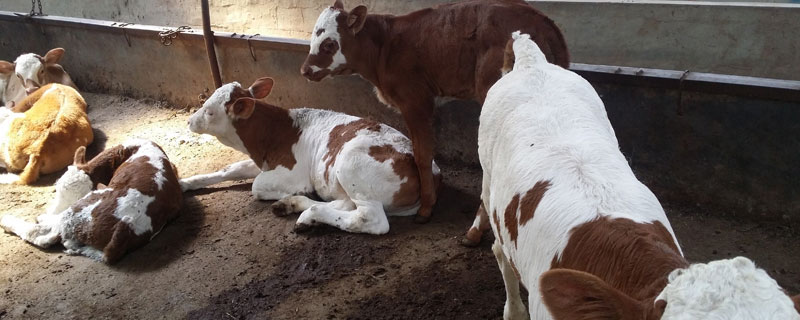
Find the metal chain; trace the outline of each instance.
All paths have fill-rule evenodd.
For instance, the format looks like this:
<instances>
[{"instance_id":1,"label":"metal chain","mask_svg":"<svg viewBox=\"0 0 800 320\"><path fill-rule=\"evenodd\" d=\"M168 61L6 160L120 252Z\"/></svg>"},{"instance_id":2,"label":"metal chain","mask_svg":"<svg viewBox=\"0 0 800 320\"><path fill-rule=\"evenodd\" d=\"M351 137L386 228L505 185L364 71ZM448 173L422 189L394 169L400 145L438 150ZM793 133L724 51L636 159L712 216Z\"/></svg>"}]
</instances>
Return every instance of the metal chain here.
<instances>
[{"instance_id":1,"label":"metal chain","mask_svg":"<svg viewBox=\"0 0 800 320\"><path fill-rule=\"evenodd\" d=\"M43 13L41 0L31 0L32 4L32 7L29 15L32 16L40 16L44 15ZM37 1L38 3L38 12L37 14L35 10L37 6L37 5Z\"/></svg>"},{"instance_id":2,"label":"metal chain","mask_svg":"<svg viewBox=\"0 0 800 320\"><path fill-rule=\"evenodd\" d=\"M180 26L180 27L170 30L166 30L159 33L159 36L161 40L162 45L166 46L170 46L172 44L173 40L177 38L178 34L184 31L192 30L191 29L191 27L187 26Z\"/></svg>"}]
</instances>

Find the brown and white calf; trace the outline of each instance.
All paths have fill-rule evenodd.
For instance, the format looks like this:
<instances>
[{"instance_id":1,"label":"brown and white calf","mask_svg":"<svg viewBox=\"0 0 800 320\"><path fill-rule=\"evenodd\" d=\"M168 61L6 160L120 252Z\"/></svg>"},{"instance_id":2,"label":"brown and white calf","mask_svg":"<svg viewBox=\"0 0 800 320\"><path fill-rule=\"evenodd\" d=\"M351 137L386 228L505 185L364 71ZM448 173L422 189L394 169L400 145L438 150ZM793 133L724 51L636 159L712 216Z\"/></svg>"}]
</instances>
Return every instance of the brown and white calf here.
<instances>
[{"instance_id":1,"label":"brown and white calf","mask_svg":"<svg viewBox=\"0 0 800 320\"><path fill-rule=\"evenodd\" d=\"M327 224L349 232L383 234L389 231L388 216L414 215L419 206L419 180L412 155L410 141L398 131L384 124L331 111L305 108L288 110L256 100L266 97L272 89L273 79L261 77L248 89L235 82L220 87L189 120L190 131L211 134L224 144L249 155L251 159L235 163L216 173L199 175L180 180L184 190L193 190L224 181L254 178L252 192L258 200L280 200L271 205L271 211L278 215L301 212L296 225L299 232L315 224ZM311 200L304 195L317 194L324 202Z\"/></svg>"},{"instance_id":2,"label":"brown and white calf","mask_svg":"<svg viewBox=\"0 0 800 320\"><path fill-rule=\"evenodd\" d=\"M73 88L59 84L50 84L41 88L21 101L17 106L28 110L23 113L16 113L7 108L0 108L0 167L4 167L10 172L22 172L18 175L10 173L0 175L0 183L30 184L38 180L39 174L47 174L62 170L72 162L74 153L79 147L89 145L93 140L93 133L86 111L86 103L80 94Z\"/></svg>"},{"instance_id":3,"label":"brown and white calf","mask_svg":"<svg viewBox=\"0 0 800 320\"><path fill-rule=\"evenodd\" d=\"M522 0L473 0L441 5L400 16L368 14L365 6L358 6L349 12L345 11L342 2L338 0L322 12L314 26L309 53L301 69L302 75L313 81L319 81L329 76L357 73L372 83L380 100L400 110L409 129L415 159L421 181L422 202L417 217L418 222L428 221L437 196L432 168L434 152L433 112L436 98L474 99L482 103L489 87L500 77L505 45L511 32L518 30L537 35L536 39L550 60L566 68L570 65L566 44L560 31L554 22Z\"/></svg>"},{"instance_id":4,"label":"brown and white calf","mask_svg":"<svg viewBox=\"0 0 800 320\"><path fill-rule=\"evenodd\" d=\"M12 216L4 216L0 221L2 228L37 246L46 248L60 242L69 254L80 254L111 264L115 263L128 252L144 245L159 233L166 224L177 216L183 202L183 195L179 184L176 170L160 146L150 141L142 140L131 140L113 148L105 150L90 161L85 161L85 148L81 147L75 153L74 165L56 182L56 198L46 214L40 215L36 225Z\"/></svg>"},{"instance_id":5,"label":"brown and white calf","mask_svg":"<svg viewBox=\"0 0 800 320\"><path fill-rule=\"evenodd\" d=\"M65 51L63 48L56 48L47 52L44 57L33 53L29 53L21 55L12 63L0 60L0 106L5 106L9 108L14 108L15 112L23 112L27 109L14 107L26 96L34 92L42 86L52 83L58 83L77 89L70 77L59 63Z\"/></svg>"},{"instance_id":6,"label":"brown and white calf","mask_svg":"<svg viewBox=\"0 0 800 320\"><path fill-rule=\"evenodd\" d=\"M569 319L800 319L792 301L766 273L745 257L690 265L684 258L666 215L653 193L637 179L623 156L601 100L588 82L576 74L547 62L543 53L527 35L515 33L513 47L515 59L513 70L501 78L489 91L480 116L479 155L483 171L482 199L496 238L493 248L505 282L507 297L503 318ZM529 289L528 314L519 296L519 282Z\"/></svg>"}]
</instances>

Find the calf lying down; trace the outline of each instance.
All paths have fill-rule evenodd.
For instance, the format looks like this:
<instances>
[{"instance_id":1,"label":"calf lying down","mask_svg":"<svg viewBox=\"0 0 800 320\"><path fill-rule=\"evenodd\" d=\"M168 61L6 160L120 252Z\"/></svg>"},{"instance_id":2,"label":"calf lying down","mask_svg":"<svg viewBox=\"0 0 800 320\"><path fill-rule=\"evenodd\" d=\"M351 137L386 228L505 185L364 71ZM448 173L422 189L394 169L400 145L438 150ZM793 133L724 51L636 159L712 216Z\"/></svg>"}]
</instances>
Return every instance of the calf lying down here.
<instances>
[{"instance_id":1,"label":"calf lying down","mask_svg":"<svg viewBox=\"0 0 800 320\"><path fill-rule=\"evenodd\" d=\"M47 174L62 170L71 163L75 152L78 148L90 144L93 140L93 134L86 110L86 103L80 94L73 88L59 84L49 84L23 99L17 107L24 107L25 113L16 113L6 108L0 107L0 167L4 167L10 172L22 172L18 175L9 173L0 176L0 183L30 184L38 180L40 174Z\"/></svg>"},{"instance_id":2,"label":"calf lying down","mask_svg":"<svg viewBox=\"0 0 800 320\"><path fill-rule=\"evenodd\" d=\"M0 60L0 106L5 106L9 108L13 108L15 112L23 112L27 109L18 107L18 104L28 95L34 92L42 86L52 83L58 83L77 89L70 77L59 63L65 51L63 48L56 48L49 51L43 57L37 54L31 53L22 54L12 63Z\"/></svg>"},{"instance_id":3,"label":"calf lying down","mask_svg":"<svg viewBox=\"0 0 800 320\"><path fill-rule=\"evenodd\" d=\"M505 318L568 319L800 319L791 299L766 272L744 257L691 265L685 260L663 209L651 191L637 180L622 153L602 102L590 84L578 75L546 62L544 55L528 36L514 33L514 69L499 80L489 91L480 116L479 155L483 171L482 200L487 212L477 220L488 220L496 237L493 248L506 285ZM529 289L529 315L519 296L519 282Z\"/></svg>"},{"instance_id":4,"label":"calf lying down","mask_svg":"<svg viewBox=\"0 0 800 320\"><path fill-rule=\"evenodd\" d=\"M47 212L37 218L38 223L33 224L12 216L5 216L0 219L0 226L6 231L19 235L22 239L40 247L46 248L59 242L63 244L68 254L80 254L111 264L115 263L128 252L144 245L157 235L168 222L177 216L183 202L183 198L177 176L177 171L159 146L152 142L143 140L133 140L104 151L89 162L85 162L85 147L76 150L74 163L56 183L56 198Z\"/></svg>"},{"instance_id":5,"label":"calf lying down","mask_svg":"<svg viewBox=\"0 0 800 320\"><path fill-rule=\"evenodd\" d=\"M248 90L235 82L220 87L189 120L190 131L214 135L224 144L249 155L251 159L233 164L218 172L181 179L183 190L193 190L224 181L254 178L252 193L259 200L278 200L269 209L277 215L302 212L295 226L299 232L315 224L328 224L349 232L383 234L389 231L387 215L400 216L415 214L419 206L419 180L409 139L391 127L372 121L330 111L304 108L288 110L256 100L266 97L272 89L273 79L261 77ZM324 202L314 201L304 195L317 194Z\"/></svg>"}]
</instances>

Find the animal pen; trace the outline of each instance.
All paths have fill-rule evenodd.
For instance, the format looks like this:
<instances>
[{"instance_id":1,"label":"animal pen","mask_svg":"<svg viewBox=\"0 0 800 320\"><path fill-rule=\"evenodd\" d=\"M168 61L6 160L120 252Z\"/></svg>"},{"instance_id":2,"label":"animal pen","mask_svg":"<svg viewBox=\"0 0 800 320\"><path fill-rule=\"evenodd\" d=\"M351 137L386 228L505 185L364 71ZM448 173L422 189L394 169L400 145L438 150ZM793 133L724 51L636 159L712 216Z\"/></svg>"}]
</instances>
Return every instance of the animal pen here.
<instances>
[{"instance_id":1,"label":"animal pen","mask_svg":"<svg viewBox=\"0 0 800 320\"><path fill-rule=\"evenodd\" d=\"M481 170L477 152L479 104L456 99L435 109L436 161L442 169L443 183L431 222L417 225L411 217L391 217L389 234L378 236L348 233L329 227L316 227L309 233L293 232L296 216L278 217L267 213L270 202L256 200L250 192L252 180L229 182L186 193L181 214L154 239L113 266L61 253L62 247L41 250L8 234L0 234L0 318L231 318L482 319L502 317L505 298L502 279L491 249L492 235L486 234L479 247L469 248L458 245L480 202ZM663 31L685 22L687 8L693 7L705 15L745 16L740 10L754 10L756 18L763 33L800 24L800 6L666 1L529 1L560 25L573 53L571 69L591 82L604 102L621 149L639 179L652 190L664 206L687 260L697 262L745 255L752 259L790 293L800 293L800 247L796 243L800 219L800 79L797 75L800 47L797 35L767 37L769 50L746 57L740 52L730 54L742 59L727 64L763 64L746 75L725 67L727 62L699 72L648 60L669 37L680 38L680 32ZM189 133L186 120L218 86L211 71L218 66L221 83L240 81L244 86L265 75L276 79L269 103L286 108L323 108L374 119L407 133L400 114L377 101L371 83L355 75L311 84L298 71L309 50L309 40L217 31L205 40L202 30L48 15L27 16L0 10L0 59L10 60L23 52L43 53L58 46L67 50L62 63L85 98L95 137L86 154L95 155L130 138L145 138L158 143L176 166L180 178L215 171L246 157L207 136ZM670 10L676 22L664 22L658 34L638 31L642 37L661 40L627 46L580 29L580 18L613 29L615 24L585 17L596 7L601 16L616 10L634 16L644 11L667 17ZM47 208L53 196L53 185L63 172L43 176L32 186L0 185L0 215L11 214L32 220ZM715 53L715 30L700 32L711 37L696 42L697 56ZM630 37L629 22L620 22L619 37ZM411 5L421 9L437 2L420 0ZM602 55L615 45L627 53ZM759 32L743 32L743 37L756 38ZM681 54L690 55L692 46L686 45ZM596 44L582 44L597 36ZM699 22L697 28L712 28Z\"/></svg>"}]
</instances>

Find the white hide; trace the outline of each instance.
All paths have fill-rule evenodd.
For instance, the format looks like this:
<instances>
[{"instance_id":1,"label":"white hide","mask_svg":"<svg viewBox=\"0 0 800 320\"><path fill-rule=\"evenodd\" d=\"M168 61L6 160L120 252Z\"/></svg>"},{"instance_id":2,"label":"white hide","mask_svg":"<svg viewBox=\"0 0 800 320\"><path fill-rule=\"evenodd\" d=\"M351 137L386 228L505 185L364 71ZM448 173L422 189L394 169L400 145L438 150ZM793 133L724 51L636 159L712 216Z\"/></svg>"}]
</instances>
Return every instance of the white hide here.
<instances>
[{"instance_id":1,"label":"white hide","mask_svg":"<svg viewBox=\"0 0 800 320\"><path fill-rule=\"evenodd\" d=\"M93 184L90 178L84 171L80 170L74 165L70 165L65 173L56 181L55 186L56 195L54 200L46 213L51 215L60 213L92 191Z\"/></svg>"},{"instance_id":2,"label":"white hide","mask_svg":"<svg viewBox=\"0 0 800 320\"><path fill-rule=\"evenodd\" d=\"M313 30L310 42L310 54L313 55L319 54L321 45L323 41L330 38L338 44L339 48L334 55L332 63L326 69L332 71L342 65L346 64L346 59L342 52L341 43L341 38L338 32L338 24L336 19L342 11L331 7L327 8L320 14ZM312 70L316 72L324 70L318 66L311 66ZM321 34L317 35L319 30L324 30Z\"/></svg>"},{"instance_id":3,"label":"white hide","mask_svg":"<svg viewBox=\"0 0 800 320\"><path fill-rule=\"evenodd\" d=\"M304 200L293 206L305 210L298 220L298 224L328 223L348 231L381 234L388 231L387 215L408 215L416 213L419 205L398 208L393 206L394 195L405 181L395 174L391 160L380 162L369 155L369 147L374 146L392 145L398 152L412 154L411 141L398 131L382 124L378 133L364 129L358 131L356 137L344 144L327 176L325 175L329 136L334 127L359 120L359 118L326 110L301 108L289 110L289 115L301 133L298 142L292 146L292 152L297 163L290 169L280 165L270 171L263 163L256 164L249 160L233 164L218 172L181 179L181 185L184 190L196 189L224 181L253 178L253 194L259 200L280 200L294 195L315 193L326 203L311 203ZM231 118L223 112L226 99L233 87L220 87L190 119L190 129L197 133L208 133L216 136L224 144L246 153L246 149L237 134ZM346 219L342 217L364 217L365 219ZM433 169L437 174L439 170L434 162Z\"/></svg>"},{"instance_id":4,"label":"white hide","mask_svg":"<svg viewBox=\"0 0 800 320\"><path fill-rule=\"evenodd\" d=\"M37 86L42 86L43 85L44 64L41 59L41 57L33 53L28 53L19 56L15 61L15 73L21 78L23 85L28 82L32 82Z\"/></svg>"},{"instance_id":5,"label":"white hide","mask_svg":"<svg viewBox=\"0 0 800 320\"><path fill-rule=\"evenodd\" d=\"M117 218L128 225L134 232L137 236L147 232L153 231L151 218L146 214L147 208L155 199L155 197L146 195L134 188L130 188L125 195L117 198L117 206L113 214Z\"/></svg>"},{"instance_id":6,"label":"white hide","mask_svg":"<svg viewBox=\"0 0 800 320\"><path fill-rule=\"evenodd\" d=\"M122 143L123 147L128 148L134 146L139 146L138 150L125 162L131 162L140 157L148 157L148 163L153 166L157 170L153 178L158 190L162 190L163 186L166 181L165 173L164 160L168 159L166 155L157 145L150 141L141 139L133 139Z\"/></svg>"},{"instance_id":7,"label":"white hide","mask_svg":"<svg viewBox=\"0 0 800 320\"><path fill-rule=\"evenodd\" d=\"M498 227L490 218L496 235L504 239L503 254L514 262L521 274L521 281L530 292L538 292L540 274L549 269L553 257L561 254L568 241L568 231L578 225L600 217L627 218L640 223L660 222L672 233L671 227L659 203L651 191L637 180L621 152L602 102L590 84L577 74L547 62L544 55L528 36L514 33L514 48L516 59L513 70L503 77L489 90L481 112L478 144L480 161L484 172L482 198L488 213L497 212L500 221L504 221L504 211L514 195L523 195L539 181L550 181L551 186L539 204L532 219L519 228L516 249L505 226L499 226L503 231L497 234ZM536 293L529 296L530 316L536 319L549 319L550 315Z\"/></svg>"},{"instance_id":8,"label":"white hide","mask_svg":"<svg viewBox=\"0 0 800 320\"><path fill-rule=\"evenodd\" d=\"M794 304L778 285L764 270L757 268L752 261L744 257L737 257L732 259L714 261L706 264L693 264L689 268L675 270L668 277L669 283L655 300L665 300L667 304L662 319L667 320L711 319L800 319L800 314L794 309Z\"/></svg>"},{"instance_id":9,"label":"white hide","mask_svg":"<svg viewBox=\"0 0 800 320\"><path fill-rule=\"evenodd\" d=\"M16 119L24 118L26 114L22 113L14 113L9 109L4 107L0 107L0 167L5 168L7 167L7 164L11 157L8 147L7 143L9 139L11 132L11 128L12 122Z\"/></svg>"},{"instance_id":10,"label":"white hide","mask_svg":"<svg viewBox=\"0 0 800 320\"><path fill-rule=\"evenodd\" d=\"M230 117L225 109L225 105L229 100L234 89L242 86L237 82L233 82L224 85L219 88L204 102L203 106L192 115L189 120L189 127L190 131L200 134L207 134L215 136L221 143L238 151L248 154L244 144L237 134Z\"/></svg>"}]
</instances>

